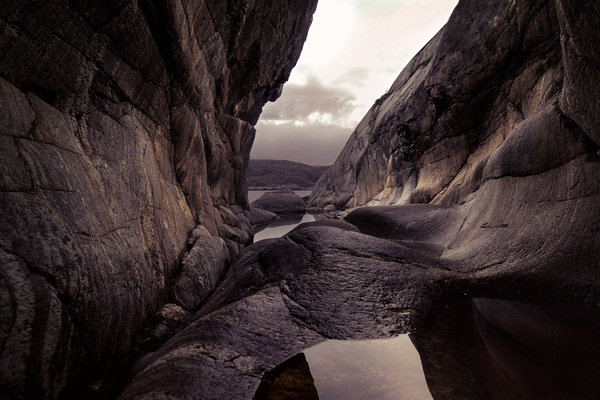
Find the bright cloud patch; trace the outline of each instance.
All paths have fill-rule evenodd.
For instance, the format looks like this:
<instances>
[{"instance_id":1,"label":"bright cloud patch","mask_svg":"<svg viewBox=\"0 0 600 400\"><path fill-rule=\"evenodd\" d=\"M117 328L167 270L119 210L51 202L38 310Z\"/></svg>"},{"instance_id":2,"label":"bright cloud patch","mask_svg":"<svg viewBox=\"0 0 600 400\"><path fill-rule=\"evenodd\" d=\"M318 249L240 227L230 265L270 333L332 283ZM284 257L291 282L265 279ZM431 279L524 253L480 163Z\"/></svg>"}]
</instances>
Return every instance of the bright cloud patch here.
<instances>
[{"instance_id":1,"label":"bright cloud patch","mask_svg":"<svg viewBox=\"0 0 600 400\"><path fill-rule=\"evenodd\" d=\"M372 105L392 84L404 66L435 34L448 19L458 0L320 0L301 56L286 85L280 98L275 102L266 105L257 126L257 134L251 157L255 158L286 159L316 165L331 164L336 157L354 128Z\"/></svg>"},{"instance_id":2,"label":"bright cloud patch","mask_svg":"<svg viewBox=\"0 0 600 400\"><path fill-rule=\"evenodd\" d=\"M355 108L355 97L349 90L335 86L325 86L314 76L309 76L305 84L287 83L281 98L274 103L267 104L256 127L257 132L251 158L269 158L284 159L301 162L313 165L327 165L332 163L340 152L356 124L349 116Z\"/></svg>"},{"instance_id":3,"label":"bright cloud patch","mask_svg":"<svg viewBox=\"0 0 600 400\"><path fill-rule=\"evenodd\" d=\"M332 124L344 126L348 126L347 115L355 109L355 96L347 90L333 86L325 87L315 76L311 76L304 85L289 83L285 85L283 93L280 99L274 103L270 103L266 105L260 119L264 124L276 124L286 122L298 121L304 124Z\"/></svg>"}]
</instances>

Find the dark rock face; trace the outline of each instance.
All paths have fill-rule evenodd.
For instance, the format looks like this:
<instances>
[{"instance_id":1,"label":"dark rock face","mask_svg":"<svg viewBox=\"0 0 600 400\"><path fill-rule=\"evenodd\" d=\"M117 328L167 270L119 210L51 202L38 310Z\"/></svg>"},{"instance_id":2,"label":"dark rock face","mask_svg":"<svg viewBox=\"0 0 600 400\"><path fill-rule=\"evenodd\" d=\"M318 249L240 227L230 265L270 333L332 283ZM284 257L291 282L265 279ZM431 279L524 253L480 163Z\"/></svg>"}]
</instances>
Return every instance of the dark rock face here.
<instances>
[{"instance_id":1,"label":"dark rock face","mask_svg":"<svg viewBox=\"0 0 600 400\"><path fill-rule=\"evenodd\" d=\"M253 399L254 400L274 400L278 399L283 400L319 400L318 392L314 384L314 380L310 372L309 366L303 353L301 353L286 361L272 370L265 374Z\"/></svg>"},{"instance_id":2,"label":"dark rock face","mask_svg":"<svg viewBox=\"0 0 600 400\"><path fill-rule=\"evenodd\" d=\"M0 354L1 391L13 398L56 398L76 375L81 382L91 370L97 378L118 368L130 352L137 333L172 295L172 300L187 309L195 309L210 292L227 259L251 239L244 175L254 135L253 126L265 102L276 99L301 50L317 1L152 1L68 2L58 1L2 1L0 7L0 135L2 143L0 185L0 254L2 269ZM204 232L188 247L188 235L199 224ZM207 284L195 285L197 279Z\"/></svg>"},{"instance_id":3,"label":"dark rock face","mask_svg":"<svg viewBox=\"0 0 600 400\"><path fill-rule=\"evenodd\" d=\"M280 191L267 192L265 193L251 204L251 208L257 208L279 214L289 214L304 213L306 210L306 206L304 201L301 197L297 195L291 190L278 190Z\"/></svg>"},{"instance_id":4,"label":"dark rock face","mask_svg":"<svg viewBox=\"0 0 600 400\"><path fill-rule=\"evenodd\" d=\"M277 214L272 212L255 207L252 207L250 214L250 221L252 225L260 225L269 223L277 218Z\"/></svg>"},{"instance_id":5,"label":"dark rock face","mask_svg":"<svg viewBox=\"0 0 600 400\"><path fill-rule=\"evenodd\" d=\"M251 159L246 172L249 188L260 190L264 189L268 190L275 189L311 190L318 180L327 169L329 167L323 166L313 166L295 162L283 160L257 160Z\"/></svg>"},{"instance_id":6,"label":"dark rock face","mask_svg":"<svg viewBox=\"0 0 600 400\"><path fill-rule=\"evenodd\" d=\"M191 250L186 254L181 263L181 268L179 274L173 281L171 288L170 298L184 309L190 311L197 310L208 298L229 265L229 253L223 239L212 236L203 226L194 229L193 234L195 241Z\"/></svg>"}]
</instances>

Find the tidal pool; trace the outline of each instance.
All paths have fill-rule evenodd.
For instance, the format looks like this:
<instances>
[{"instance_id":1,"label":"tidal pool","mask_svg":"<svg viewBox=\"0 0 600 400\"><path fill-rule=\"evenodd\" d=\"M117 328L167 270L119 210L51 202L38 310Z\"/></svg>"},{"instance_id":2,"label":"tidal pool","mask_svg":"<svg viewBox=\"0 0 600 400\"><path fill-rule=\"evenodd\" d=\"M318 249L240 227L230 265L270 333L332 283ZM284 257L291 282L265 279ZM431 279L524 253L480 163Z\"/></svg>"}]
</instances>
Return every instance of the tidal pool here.
<instances>
[{"instance_id":1,"label":"tidal pool","mask_svg":"<svg viewBox=\"0 0 600 400\"><path fill-rule=\"evenodd\" d=\"M286 361L265 376L262 386L257 392L255 399L287 399L354 400L371 399L394 400L402 399L409 400L431 400L418 353L406 334L395 338L387 339L348 341L329 340L310 348Z\"/></svg>"},{"instance_id":2,"label":"tidal pool","mask_svg":"<svg viewBox=\"0 0 600 400\"><path fill-rule=\"evenodd\" d=\"M315 221L315 217L310 214L292 214L288 215L281 215L274 221L263 226L255 227L254 243L264 239L275 238L281 237L289 232L297 226L302 223ZM249 202L253 202L265 193L274 190L251 190L248 193ZM311 192L310 190L296 190L293 192L302 197L309 196Z\"/></svg>"},{"instance_id":3,"label":"tidal pool","mask_svg":"<svg viewBox=\"0 0 600 400\"><path fill-rule=\"evenodd\" d=\"M394 400L400 399L413 400L428 400L432 399L427 386L419 355L409 338L406 334L395 338L387 339L352 341L329 340L306 350L304 352L315 382L315 386L321 400L329 400L346 399L350 400L371 399Z\"/></svg>"},{"instance_id":4,"label":"tidal pool","mask_svg":"<svg viewBox=\"0 0 600 400\"><path fill-rule=\"evenodd\" d=\"M390 339L353 341L329 340L308 349L267 372L253 399L284 399L357 400L378 399L415 400L419 399L454 400L485 400L489 399L510 400L579 400L600 398L600 319L598 315L562 306L500 299L474 298L448 306L425 326L417 328L415 333Z\"/></svg>"}]
</instances>

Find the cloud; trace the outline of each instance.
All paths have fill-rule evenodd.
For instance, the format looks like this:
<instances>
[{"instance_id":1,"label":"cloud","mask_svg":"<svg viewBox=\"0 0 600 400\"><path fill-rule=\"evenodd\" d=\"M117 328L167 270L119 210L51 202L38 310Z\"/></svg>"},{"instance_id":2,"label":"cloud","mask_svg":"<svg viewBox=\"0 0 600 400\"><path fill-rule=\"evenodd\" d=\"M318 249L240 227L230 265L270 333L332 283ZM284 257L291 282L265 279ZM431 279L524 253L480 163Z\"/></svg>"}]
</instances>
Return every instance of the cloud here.
<instances>
[{"instance_id":1,"label":"cloud","mask_svg":"<svg viewBox=\"0 0 600 400\"><path fill-rule=\"evenodd\" d=\"M285 86L281 97L275 102L266 105L256 127L257 131L251 157L257 159L263 158L292 160L312 165L328 165L334 162L357 123L352 115L356 108L356 97L347 89L339 85L324 85L315 74L307 75L305 83L288 82ZM353 74L360 74L357 70Z\"/></svg>"},{"instance_id":2,"label":"cloud","mask_svg":"<svg viewBox=\"0 0 600 400\"><path fill-rule=\"evenodd\" d=\"M349 69L342 73L333 83L335 85L345 84L349 84L358 87L363 87L367 84L370 72L369 68L362 66L357 66Z\"/></svg>"},{"instance_id":3,"label":"cloud","mask_svg":"<svg viewBox=\"0 0 600 400\"><path fill-rule=\"evenodd\" d=\"M353 129L341 126L321 123L306 124L302 126L298 125L292 121L279 124L260 122L256 125L257 132L251 156L254 159L282 159L305 163L311 165L329 165L333 163L345 144Z\"/></svg>"},{"instance_id":4,"label":"cloud","mask_svg":"<svg viewBox=\"0 0 600 400\"><path fill-rule=\"evenodd\" d=\"M266 105L257 126L257 133L251 157L256 158L287 159L315 165L331 164L340 152L352 131L376 99L380 97L392 84L402 68L410 59L444 24L458 0L319 0L319 5L300 59L283 90L282 96L275 102Z\"/></svg>"},{"instance_id":5,"label":"cloud","mask_svg":"<svg viewBox=\"0 0 600 400\"><path fill-rule=\"evenodd\" d=\"M282 95L275 103L271 103L264 107L260 120L266 123L283 123L295 121L301 124L311 124L316 122L342 125L347 124L347 117L354 110L356 97L349 91L343 88L334 86L324 86L316 76L309 76L305 84L289 83L285 85Z\"/></svg>"}]
</instances>

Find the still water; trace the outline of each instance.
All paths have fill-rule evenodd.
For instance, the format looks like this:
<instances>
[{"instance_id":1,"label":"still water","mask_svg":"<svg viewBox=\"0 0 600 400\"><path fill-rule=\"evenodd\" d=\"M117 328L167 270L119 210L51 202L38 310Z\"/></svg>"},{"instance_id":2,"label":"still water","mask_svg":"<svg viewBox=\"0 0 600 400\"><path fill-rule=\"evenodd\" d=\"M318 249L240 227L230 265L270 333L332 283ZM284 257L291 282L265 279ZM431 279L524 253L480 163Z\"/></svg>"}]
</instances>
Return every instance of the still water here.
<instances>
[{"instance_id":1,"label":"still water","mask_svg":"<svg viewBox=\"0 0 600 400\"><path fill-rule=\"evenodd\" d=\"M342 399L353 400L384 399L412 400L423 399L450 400L565 400L600 399L600 318L594 313L555 305L489 298L475 298L448 306L434 318L433 324L418 329L418 333L385 340L355 341L326 341L295 356L266 373L253 399L315 399L325 400Z\"/></svg>"},{"instance_id":2,"label":"still water","mask_svg":"<svg viewBox=\"0 0 600 400\"><path fill-rule=\"evenodd\" d=\"M294 215L282 216L262 229L255 229L254 242L270 238L277 238L283 236L302 223L315 221L315 217L310 214L292 214Z\"/></svg>"},{"instance_id":3,"label":"still water","mask_svg":"<svg viewBox=\"0 0 600 400\"><path fill-rule=\"evenodd\" d=\"M315 217L310 214L293 214L289 215L282 215L278 217L278 219L265 226L255 228L254 242L255 242L265 239L281 237L289 232L297 226L302 223L315 221ZM252 190L248 192L248 198L251 203L268 191L264 190ZM293 192L302 197L309 196L311 192L310 190L297 190Z\"/></svg>"},{"instance_id":4,"label":"still water","mask_svg":"<svg viewBox=\"0 0 600 400\"><path fill-rule=\"evenodd\" d=\"M301 400L365 400L369 399L392 400L432 400L423 372L419 355L407 334L391 339L365 340L353 341L329 340L312 347L286 361L266 374L254 397L255 400L274 399Z\"/></svg>"},{"instance_id":5,"label":"still water","mask_svg":"<svg viewBox=\"0 0 600 400\"><path fill-rule=\"evenodd\" d=\"M250 203L251 203L256 200L264 194L264 193L269 192L276 191L274 190L249 190L248 193L248 199ZM294 190L295 191L293 192L301 197L309 196L310 195L312 191L310 190Z\"/></svg>"},{"instance_id":6,"label":"still water","mask_svg":"<svg viewBox=\"0 0 600 400\"><path fill-rule=\"evenodd\" d=\"M431 400L432 398L428 390L419 355L406 333L396 338L375 340L348 341L330 340L308 349L304 352L311 371L320 400L333 400L342 399L353 400L370 399L393 400L404 399L409 400Z\"/></svg>"}]
</instances>

